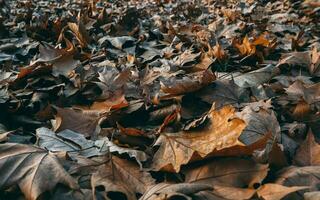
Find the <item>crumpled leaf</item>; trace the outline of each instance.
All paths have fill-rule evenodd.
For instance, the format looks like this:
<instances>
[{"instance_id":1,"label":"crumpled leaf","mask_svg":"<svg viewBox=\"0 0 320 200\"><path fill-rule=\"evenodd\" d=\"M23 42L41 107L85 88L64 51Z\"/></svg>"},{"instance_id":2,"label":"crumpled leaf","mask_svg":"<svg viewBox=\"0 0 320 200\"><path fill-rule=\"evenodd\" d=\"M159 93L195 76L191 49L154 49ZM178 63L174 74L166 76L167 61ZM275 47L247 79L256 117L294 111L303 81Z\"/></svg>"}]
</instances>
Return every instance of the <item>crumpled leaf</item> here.
<instances>
[{"instance_id":1,"label":"crumpled leaf","mask_svg":"<svg viewBox=\"0 0 320 200\"><path fill-rule=\"evenodd\" d=\"M184 77L181 79L176 78L178 77L173 77L167 80L165 80L160 82L161 86L161 90L166 93L174 95L184 94L186 93L193 92L209 84L214 81L216 77L215 76L210 70L204 70L206 71L197 72Z\"/></svg>"},{"instance_id":2,"label":"crumpled leaf","mask_svg":"<svg viewBox=\"0 0 320 200\"><path fill-rule=\"evenodd\" d=\"M276 45L276 41L275 40L271 40L271 41L266 38L267 34L265 33L264 33L259 36L255 38L250 42L248 36L246 35L241 43L237 41L234 41L234 45L239 51L241 55L245 56L252 55L256 53L257 53L257 47L259 46L271 49L274 49Z\"/></svg>"},{"instance_id":3,"label":"crumpled leaf","mask_svg":"<svg viewBox=\"0 0 320 200\"><path fill-rule=\"evenodd\" d=\"M100 38L98 42L101 46L104 46L106 43L107 42L111 44L114 47L118 49L123 49L127 47L133 46L135 39L133 37L129 36L112 37L108 36L103 36L105 37Z\"/></svg>"},{"instance_id":4,"label":"crumpled leaf","mask_svg":"<svg viewBox=\"0 0 320 200\"><path fill-rule=\"evenodd\" d=\"M149 157L146 153L140 150L133 149L122 147L119 146L110 141L106 138L104 138L95 141L95 146L97 146L98 147L100 152L106 152L117 153L121 155L126 154L131 158L135 159L139 165L142 170L142 162L146 162Z\"/></svg>"},{"instance_id":5,"label":"crumpled leaf","mask_svg":"<svg viewBox=\"0 0 320 200\"><path fill-rule=\"evenodd\" d=\"M112 157L109 162L105 164L100 166L98 170L92 175L91 179L92 191L94 196L97 193L101 192L103 196L107 199L107 195L110 197L114 193L119 193L124 196L129 200L136 200L136 193L143 194L147 189L149 187L155 183L154 179L146 172L140 171L139 167L132 162L115 157ZM100 191L101 186L104 187L104 191ZM115 197L110 199L116 199Z\"/></svg>"},{"instance_id":6,"label":"crumpled leaf","mask_svg":"<svg viewBox=\"0 0 320 200\"><path fill-rule=\"evenodd\" d=\"M156 144L161 146L154 156L152 166L153 169L158 170L165 170L179 172L181 165L186 164L197 157L197 155L203 158L209 155L231 155L250 154L254 149L259 148L265 145L265 138L247 146L242 143L238 139L242 132L246 127L246 123L235 116L235 109L231 106L225 106L219 110L211 110L208 115L211 123L203 129L191 131L187 131L176 133L163 133L159 138Z\"/></svg>"},{"instance_id":7,"label":"crumpled leaf","mask_svg":"<svg viewBox=\"0 0 320 200\"><path fill-rule=\"evenodd\" d=\"M0 144L0 188L4 189L17 184L25 196L29 200L36 200L43 192L51 190L59 183L61 183L73 189L78 189L78 186L76 182L64 169L60 164L57 158L51 153L39 148L33 146L13 143L9 143L5 144Z\"/></svg>"},{"instance_id":8,"label":"crumpled leaf","mask_svg":"<svg viewBox=\"0 0 320 200\"><path fill-rule=\"evenodd\" d=\"M86 47L89 43L90 42L90 38L85 28L85 27L81 21L77 22L79 23L73 23L69 22L68 25L70 29L75 35L79 42L82 47Z\"/></svg>"},{"instance_id":9,"label":"crumpled leaf","mask_svg":"<svg viewBox=\"0 0 320 200\"><path fill-rule=\"evenodd\" d=\"M53 73L55 76L62 75L68 77L72 70L77 67L80 63L78 60L74 60L75 47L74 46L69 40L65 39L67 46L65 49L57 49L50 45L46 43L44 43L39 46L39 54L38 59L34 61L34 62L30 64L33 65L40 62L43 63L50 62L53 66Z\"/></svg>"},{"instance_id":10,"label":"crumpled leaf","mask_svg":"<svg viewBox=\"0 0 320 200\"><path fill-rule=\"evenodd\" d=\"M201 54L201 52L195 53L192 52L192 50L187 50L182 53L182 54L177 57L175 63L182 68L188 66L186 65L190 65L192 63L196 62L196 58L197 60Z\"/></svg>"},{"instance_id":11,"label":"crumpled leaf","mask_svg":"<svg viewBox=\"0 0 320 200\"><path fill-rule=\"evenodd\" d=\"M317 48L314 47L312 51L294 52L287 53L283 54L280 61L279 62L278 66L281 65L286 64L292 66L300 66L305 68L309 71L310 75L314 76L319 77L320 73L320 56L318 50L317 52Z\"/></svg>"}]
</instances>

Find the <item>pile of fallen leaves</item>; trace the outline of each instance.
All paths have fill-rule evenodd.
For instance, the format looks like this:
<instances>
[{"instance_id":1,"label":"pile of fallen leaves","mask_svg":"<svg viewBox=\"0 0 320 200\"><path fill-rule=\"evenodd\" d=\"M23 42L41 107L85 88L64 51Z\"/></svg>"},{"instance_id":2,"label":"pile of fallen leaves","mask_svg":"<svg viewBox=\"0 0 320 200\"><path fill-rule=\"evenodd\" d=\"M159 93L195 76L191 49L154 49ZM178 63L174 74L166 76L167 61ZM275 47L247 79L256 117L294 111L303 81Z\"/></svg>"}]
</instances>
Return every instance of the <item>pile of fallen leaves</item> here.
<instances>
[{"instance_id":1,"label":"pile of fallen leaves","mask_svg":"<svg viewBox=\"0 0 320 200\"><path fill-rule=\"evenodd\" d=\"M320 199L320 121L320 0L297 1L293 0L254 1L250 0L217 1L211 0L52 0L0 0L0 199L37 199L74 200L85 199L132 200L139 199L143 200L262 199L266 200L289 199L300 199L313 200Z\"/></svg>"}]
</instances>

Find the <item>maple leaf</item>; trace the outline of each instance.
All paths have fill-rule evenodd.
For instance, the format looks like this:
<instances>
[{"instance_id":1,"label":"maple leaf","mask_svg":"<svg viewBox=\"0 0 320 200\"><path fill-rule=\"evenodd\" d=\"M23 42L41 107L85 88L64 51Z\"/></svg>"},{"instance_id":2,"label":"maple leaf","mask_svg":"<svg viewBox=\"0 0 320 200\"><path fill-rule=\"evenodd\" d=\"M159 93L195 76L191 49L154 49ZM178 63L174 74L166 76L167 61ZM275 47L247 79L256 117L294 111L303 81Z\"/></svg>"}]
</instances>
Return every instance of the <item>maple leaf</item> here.
<instances>
[{"instance_id":1,"label":"maple leaf","mask_svg":"<svg viewBox=\"0 0 320 200\"><path fill-rule=\"evenodd\" d=\"M135 193L139 193L142 194L146 191L148 187L152 186L155 182L151 175L146 172L140 171L139 167L133 163L116 157L112 157L108 163L100 166L98 170L92 175L91 179L91 183L93 190L93 194L96 194L101 186L105 188L105 193L107 194L110 192L118 192L124 195L127 199L132 200L136 199Z\"/></svg>"},{"instance_id":2,"label":"maple leaf","mask_svg":"<svg viewBox=\"0 0 320 200\"><path fill-rule=\"evenodd\" d=\"M181 165L186 164L198 156L203 157L210 155L233 155L250 154L254 149L262 147L266 142L264 138L247 146L242 143L238 139L242 132L246 127L246 123L242 120L236 117L235 110L232 106L225 106L218 110L211 110L208 115L210 122L210 124L203 129L196 131L185 131L177 133L163 133L156 142L161 146L154 156L152 166L153 169L158 170L162 169L165 170L179 172Z\"/></svg>"},{"instance_id":3,"label":"maple leaf","mask_svg":"<svg viewBox=\"0 0 320 200\"><path fill-rule=\"evenodd\" d=\"M29 145L11 143L0 145L0 170L1 168L0 177L0 188L4 189L17 184L25 196L29 200L35 200L44 192L55 188L56 184L61 183L73 189L78 189L78 186L76 182L64 169L59 162L59 160L51 153L39 148Z\"/></svg>"}]
</instances>

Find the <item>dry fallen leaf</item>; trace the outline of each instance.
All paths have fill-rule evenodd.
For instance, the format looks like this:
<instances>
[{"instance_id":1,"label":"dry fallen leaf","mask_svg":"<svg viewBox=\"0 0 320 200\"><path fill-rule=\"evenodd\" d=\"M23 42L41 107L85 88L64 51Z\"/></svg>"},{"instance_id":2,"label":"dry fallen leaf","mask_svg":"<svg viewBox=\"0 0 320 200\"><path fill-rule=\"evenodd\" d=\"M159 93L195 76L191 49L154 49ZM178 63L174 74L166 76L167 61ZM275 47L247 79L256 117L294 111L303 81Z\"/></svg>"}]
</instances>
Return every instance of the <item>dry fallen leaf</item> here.
<instances>
[{"instance_id":1,"label":"dry fallen leaf","mask_svg":"<svg viewBox=\"0 0 320 200\"><path fill-rule=\"evenodd\" d=\"M208 115L211 123L202 130L174 133L163 133L157 141L156 145L160 144L160 147L154 156L152 167L153 169L158 170L179 171L181 166L189 162L199 156L203 158L209 155L240 155L252 153L255 149L263 147L265 144L265 138L263 138L247 146L242 143L238 139L242 132L246 127L246 123L235 116L235 109L231 106L225 106L219 110L211 110Z\"/></svg>"},{"instance_id":2,"label":"dry fallen leaf","mask_svg":"<svg viewBox=\"0 0 320 200\"><path fill-rule=\"evenodd\" d=\"M133 163L129 161L117 158L118 157L112 157L109 162L105 164L100 166L98 170L92 175L91 179L91 183L93 190L94 199L97 199L96 194L101 192L103 196L108 196L118 192L126 197L126 199L132 200L136 199L136 193L143 194L151 185L155 184L154 180L151 175L146 172L140 171L139 167ZM105 188L101 191L101 187Z\"/></svg>"},{"instance_id":3,"label":"dry fallen leaf","mask_svg":"<svg viewBox=\"0 0 320 200\"><path fill-rule=\"evenodd\" d=\"M64 131L62 130L68 129L82 134L86 137L96 137L98 133L97 131L99 130L98 125L99 121L101 117L96 113L86 113L80 110L75 110L71 108L62 108L56 107L54 108L58 111L57 112L55 119L55 123L53 128L55 132Z\"/></svg>"},{"instance_id":4,"label":"dry fallen leaf","mask_svg":"<svg viewBox=\"0 0 320 200\"><path fill-rule=\"evenodd\" d=\"M0 144L0 188L3 189L16 185L18 185L25 196L27 200L35 200L45 191L53 190L58 183L61 183L73 189L78 189L78 186L76 182L64 169L57 158L51 153L39 148L28 145L9 143L5 144Z\"/></svg>"},{"instance_id":5,"label":"dry fallen leaf","mask_svg":"<svg viewBox=\"0 0 320 200\"><path fill-rule=\"evenodd\" d=\"M253 188L255 184L261 184L264 179L267 175L269 169L267 165L263 165L257 163L251 159L247 159L234 157L230 157L228 158L221 158L213 160L199 167L188 169L183 173L186 175L186 182L194 183L198 183L212 185L213 187L218 186L223 186L243 188Z\"/></svg>"},{"instance_id":6,"label":"dry fallen leaf","mask_svg":"<svg viewBox=\"0 0 320 200\"><path fill-rule=\"evenodd\" d=\"M319 165L320 165L320 156L319 158L320 150L320 146L315 140L315 138L311 130L310 129L305 140L300 146L296 153L294 161L295 164L300 166Z\"/></svg>"},{"instance_id":7,"label":"dry fallen leaf","mask_svg":"<svg viewBox=\"0 0 320 200\"><path fill-rule=\"evenodd\" d=\"M276 184L272 184L268 183L270 184L265 184L260 187L257 191L257 193L259 197L264 199L265 200L277 200L281 199L291 193L308 188L309 187L299 186L288 187Z\"/></svg>"},{"instance_id":8,"label":"dry fallen leaf","mask_svg":"<svg viewBox=\"0 0 320 200\"><path fill-rule=\"evenodd\" d=\"M320 182L320 167L318 166L311 166L301 167L292 166L285 168L280 171L276 174L276 179L274 183L290 187L293 186L308 186L310 191L318 191L318 186Z\"/></svg>"},{"instance_id":9,"label":"dry fallen leaf","mask_svg":"<svg viewBox=\"0 0 320 200\"><path fill-rule=\"evenodd\" d=\"M173 198L174 199L176 198L189 199L187 195L192 195L202 191L209 191L213 188L209 185L204 184L188 183L173 184L167 183L160 183L150 187L140 199L141 200L164 200L169 198L169 199Z\"/></svg>"},{"instance_id":10,"label":"dry fallen leaf","mask_svg":"<svg viewBox=\"0 0 320 200\"><path fill-rule=\"evenodd\" d=\"M173 77L171 79L164 81L161 82L161 90L166 93L176 95L184 94L186 93L193 92L200 89L205 86L208 85L216 79L215 75L209 70L204 70L206 71L202 71L191 74L187 77L182 78L184 79L180 79Z\"/></svg>"},{"instance_id":11,"label":"dry fallen leaf","mask_svg":"<svg viewBox=\"0 0 320 200\"><path fill-rule=\"evenodd\" d=\"M79 42L82 47L86 47L89 44L90 40L89 36L86 30L85 31L85 27L81 21L77 22L79 23L73 23L69 22L68 25L71 30L75 35L77 38Z\"/></svg>"}]
</instances>

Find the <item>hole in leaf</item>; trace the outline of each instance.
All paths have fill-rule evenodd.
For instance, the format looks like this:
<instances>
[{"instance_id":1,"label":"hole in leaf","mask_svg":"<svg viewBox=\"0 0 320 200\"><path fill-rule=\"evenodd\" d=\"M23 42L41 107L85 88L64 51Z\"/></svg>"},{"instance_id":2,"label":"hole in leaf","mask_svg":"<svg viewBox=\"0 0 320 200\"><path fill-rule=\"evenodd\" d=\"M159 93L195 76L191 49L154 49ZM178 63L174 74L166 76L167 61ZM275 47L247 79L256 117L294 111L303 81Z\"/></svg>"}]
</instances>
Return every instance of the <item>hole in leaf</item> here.
<instances>
[{"instance_id":1,"label":"hole in leaf","mask_svg":"<svg viewBox=\"0 0 320 200\"><path fill-rule=\"evenodd\" d=\"M105 187L101 185L97 186L96 185L95 189L97 192L101 192L105 191Z\"/></svg>"},{"instance_id":2,"label":"hole in leaf","mask_svg":"<svg viewBox=\"0 0 320 200\"><path fill-rule=\"evenodd\" d=\"M127 200L127 199L126 195L120 192L118 192L110 191L109 193L108 191L107 197L111 199L112 200Z\"/></svg>"}]
</instances>

